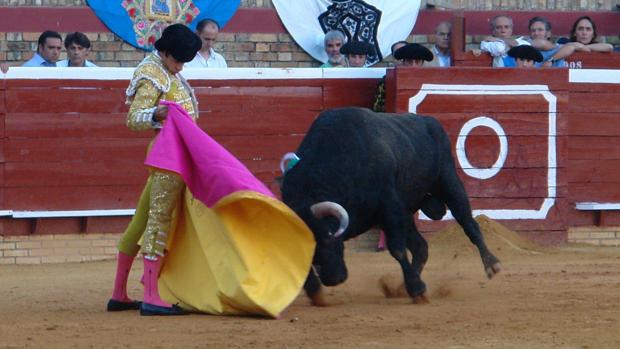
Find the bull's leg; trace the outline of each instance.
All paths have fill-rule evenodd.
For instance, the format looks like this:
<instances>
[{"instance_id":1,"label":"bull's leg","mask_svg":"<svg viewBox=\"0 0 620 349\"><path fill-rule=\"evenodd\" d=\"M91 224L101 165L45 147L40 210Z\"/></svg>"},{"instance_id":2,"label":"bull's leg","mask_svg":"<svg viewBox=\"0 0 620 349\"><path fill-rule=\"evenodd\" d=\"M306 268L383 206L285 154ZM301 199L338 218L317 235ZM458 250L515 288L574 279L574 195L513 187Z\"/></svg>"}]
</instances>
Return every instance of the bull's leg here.
<instances>
[{"instance_id":1,"label":"bull's leg","mask_svg":"<svg viewBox=\"0 0 620 349\"><path fill-rule=\"evenodd\" d=\"M426 259L421 251L426 247L413 247L414 260L418 254L416 262L419 264L415 267L408 260L406 251L407 239L415 234L412 230L411 217L411 212L410 214L397 199L390 202L384 210L385 214L383 227L387 237L387 246L392 257L396 259L400 265L402 270L407 292L415 303L424 303L428 302L426 295L426 286L420 277L420 272ZM416 244L417 240L413 240L411 244ZM393 198L398 197L394 194Z\"/></svg>"},{"instance_id":2,"label":"bull's leg","mask_svg":"<svg viewBox=\"0 0 620 349\"><path fill-rule=\"evenodd\" d=\"M497 273L501 270L501 263L489 250L485 244L483 236L477 223L472 216L469 200L463 185L457 175L453 163L449 168L447 165L442 174L441 182L442 180L443 195L446 199L446 203L452 214L458 223L462 226L464 231L470 240L478 249L488 278L492 278Z\"/></svg>"},{"instance_id":3,"label":"bull's leg","mask_svg":"<svg viewBox=\"0 0 620 349\"><path fill-rule=\"evenodd\" d=\"M412 255L412 266L417 272L420 277L428 258L428 245L426 241L422 235L418 231L414 221L412 219L412 233L407 235L406 243L408 248Z\"/></svg>"},{"instance_id":4,"label":"bull's leg","mask_svg":"<svg viewBox=\"0 0 620 349\"><path fill-rule=\"evenodd\" d=\"M317 306L326 306L323 295L321 282L313 268L311 268L307 278L304 285L304 289L306 293L306 295L310 298L312 305Z\"/></svg>"}]
</instances>

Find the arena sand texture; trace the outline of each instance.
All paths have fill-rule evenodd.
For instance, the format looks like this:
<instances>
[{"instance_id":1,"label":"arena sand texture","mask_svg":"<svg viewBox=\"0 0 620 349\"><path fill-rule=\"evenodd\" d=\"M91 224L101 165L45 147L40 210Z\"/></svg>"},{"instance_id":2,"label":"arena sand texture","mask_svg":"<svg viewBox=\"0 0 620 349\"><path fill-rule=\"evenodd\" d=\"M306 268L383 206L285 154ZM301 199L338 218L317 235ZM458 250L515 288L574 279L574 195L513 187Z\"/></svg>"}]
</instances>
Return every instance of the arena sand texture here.
<instances>
[{"instance_id":1,"label":"arena sand texture","mask_svg":"<svg viewBox=\"0 0 620 349\"><path fill-rule=\"evenodd\" d=\"M397 288L401 280L399 267L388 253L349 253L346 257L350 275L346 284L326 290L328 308L312 307L302 294L278 320L241 317L223 317L193 314L185 317L141 317L135 312L107 313L104 308L112 286L115 264L111 261L70 264L25 266L0 266L0 348L338 348L620 348L620 248L568 245L557 248L540 248L520 238L516 234L485 217L478 217L489 246L502 261L504 270L492 280L486 279L477 253L458 226L450 226L430 238L430 258L423 276L429 291L431 304L413 305L408 298L386 298L379 287L382 283L389 288ZM139 262L130 279L130 294L139 297L141 290L138 281L141 271Z\"/></svg>"}]
</instances>

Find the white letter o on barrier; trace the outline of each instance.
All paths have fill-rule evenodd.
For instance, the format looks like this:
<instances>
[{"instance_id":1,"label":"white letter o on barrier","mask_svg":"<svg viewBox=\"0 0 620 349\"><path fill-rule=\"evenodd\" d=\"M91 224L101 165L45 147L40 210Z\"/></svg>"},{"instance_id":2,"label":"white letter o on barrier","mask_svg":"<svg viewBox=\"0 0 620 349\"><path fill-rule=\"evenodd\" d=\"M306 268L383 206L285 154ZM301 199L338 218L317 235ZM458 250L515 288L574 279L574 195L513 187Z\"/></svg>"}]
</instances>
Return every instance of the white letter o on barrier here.
<instances>
[{"instance_id":1,"label":"white letter o on barrier","mask_svg":"<svg viewBox=\"0 0 620 349\"><path fill-rule=\"evenodd\" d=\"M486 116L481 116L467 121L460 130L457 140L456 149L457 159L461 167L466 174L472 177L480 179L487 179L496 175L502 168L507 157L508 149L508 143L503 128L494 120ZM500 143L500 150L498 158L494 164L489 168L474 168L468 160L465 148L466 139L469 133L475 128L483 126L487 127L493 130L498 136Z\"/></svg>"}]
</instances>

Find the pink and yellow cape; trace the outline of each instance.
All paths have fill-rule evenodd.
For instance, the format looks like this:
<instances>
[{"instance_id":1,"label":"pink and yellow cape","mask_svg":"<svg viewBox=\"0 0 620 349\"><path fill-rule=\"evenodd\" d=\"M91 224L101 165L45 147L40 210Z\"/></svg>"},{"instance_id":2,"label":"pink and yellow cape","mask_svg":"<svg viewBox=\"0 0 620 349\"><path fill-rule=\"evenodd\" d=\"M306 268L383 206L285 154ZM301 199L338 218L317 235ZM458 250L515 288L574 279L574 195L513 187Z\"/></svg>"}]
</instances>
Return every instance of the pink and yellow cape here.
<instances>
[{"instance_id":1,"label":"pink and yellow cape","mask_svg":"<svg viewBox=\"0 0 620 349\"><path fill-rule=\"evenodd\" d=\"M277 200L267 187L252 175L248 169L196 125L178 103L162 102L169 106L169 114L165 125L157 137L145 162L147 166L177 173L183 178L187 186L181 207L177 211L177 223L173 231L159 284L162 298L189 310L214 314L247 314L277 317L298 295L310 269L315 245L312 233L301 219L281 201Z\"/></svg>"}]
</instances>

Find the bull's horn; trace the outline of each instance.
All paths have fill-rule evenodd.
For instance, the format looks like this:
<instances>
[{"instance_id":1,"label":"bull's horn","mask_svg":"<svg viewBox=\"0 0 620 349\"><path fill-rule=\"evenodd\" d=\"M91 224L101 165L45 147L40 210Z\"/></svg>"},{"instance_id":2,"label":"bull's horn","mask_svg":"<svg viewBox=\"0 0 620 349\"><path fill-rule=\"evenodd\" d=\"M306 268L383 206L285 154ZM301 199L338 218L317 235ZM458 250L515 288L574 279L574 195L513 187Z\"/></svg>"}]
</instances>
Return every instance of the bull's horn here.
<instances>
[{"instance_id":1,"label":"bull's horn","mask_svg":"<svg viewBox=\"0 0 620 349\"><path fill-rule=\"evenodd\" d=\"M311 206L310 209L313 215L317 218L322 218L329 215L334 216L339 220L340 224L339 228L334 235L334 237L338 237L343 234L347 227L349 223L349 217L347 211L340 205L334 202L326 201L318 203Z\"/></svg>"},{"instance_id":2,"label":"bull's horn","mask_svg":"<svg viewBox=\"0 0 620 349\"><path fill-rule=\"evenodd\" d=\"M280 166L281 172L283 175L295 165L300 159L294 152L289 152L284 155L280 162Z\"/></svg>"}]
</instances>

